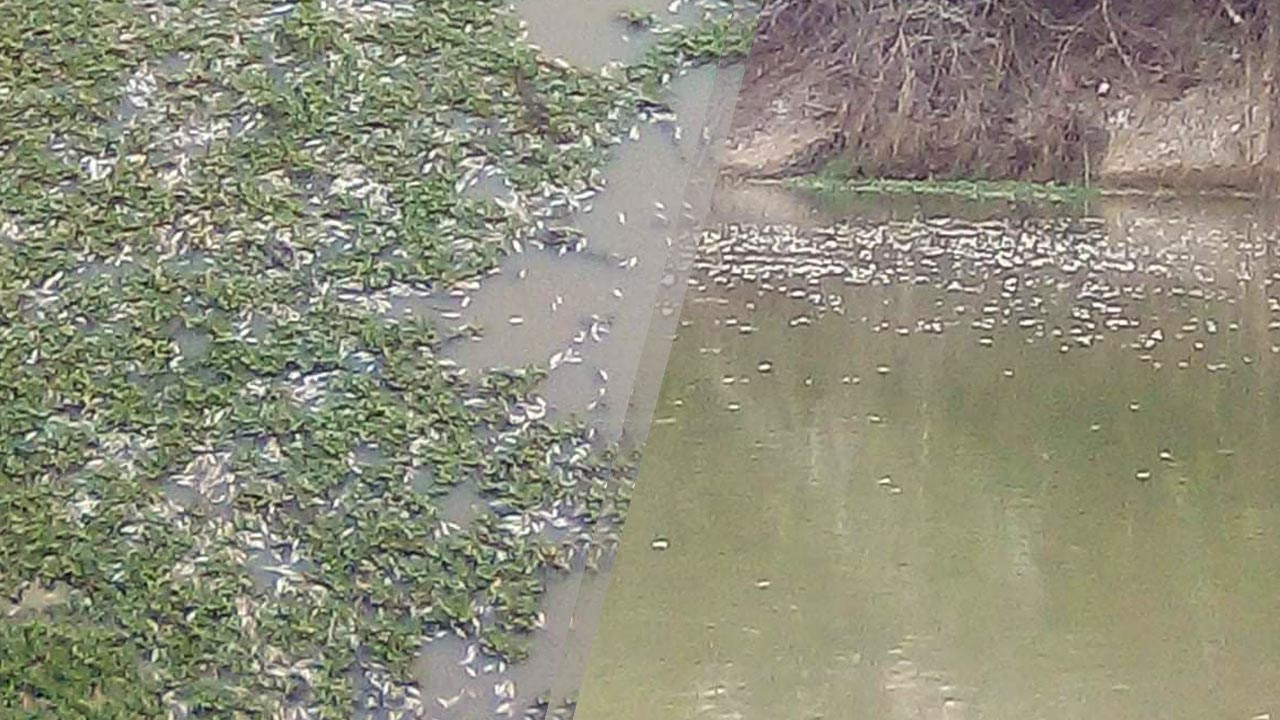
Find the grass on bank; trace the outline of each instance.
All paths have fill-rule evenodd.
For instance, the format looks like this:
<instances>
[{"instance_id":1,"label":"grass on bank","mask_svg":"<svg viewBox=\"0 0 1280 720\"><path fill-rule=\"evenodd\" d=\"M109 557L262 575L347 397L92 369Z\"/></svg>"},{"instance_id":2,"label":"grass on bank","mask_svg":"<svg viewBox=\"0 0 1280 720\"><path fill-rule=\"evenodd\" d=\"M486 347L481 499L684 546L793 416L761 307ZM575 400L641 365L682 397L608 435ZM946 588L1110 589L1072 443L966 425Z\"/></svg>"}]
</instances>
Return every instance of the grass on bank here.
<instances>
[{"instance_id":1,"label":"grass on bank","mask_svg":"<svg viewBox=\"0 0 1280 720\"><path fill-rule=\"evenodd\" d=\"M837 197L857 194L939 196L983 202L998 201L1060 205L1082 205L1099 196L1098 187L1080 184L1042 183L1012 180L958 179L931 178L920 180L858 177L846 158L838 158L829 162L815 174L788 179L786 184L829 197Z\"/></svg>"},{"instance_id":2,"label":"grass on bank","mask_svg":"<svg viewBox=\"0 0 1280 720\"><path fill-rule=\"evenodd\" d=\"M1025 203L1045 203L1059 205L1079 205L1098 197L1097 188L1078 185L1001 180L932 179L910 180L883 178L859 179L830 174L821 174L790 179L786 182L795 187L825 195L868 194L946 196L981 201L1005 201Z\"/></svg>"}]
</instances>

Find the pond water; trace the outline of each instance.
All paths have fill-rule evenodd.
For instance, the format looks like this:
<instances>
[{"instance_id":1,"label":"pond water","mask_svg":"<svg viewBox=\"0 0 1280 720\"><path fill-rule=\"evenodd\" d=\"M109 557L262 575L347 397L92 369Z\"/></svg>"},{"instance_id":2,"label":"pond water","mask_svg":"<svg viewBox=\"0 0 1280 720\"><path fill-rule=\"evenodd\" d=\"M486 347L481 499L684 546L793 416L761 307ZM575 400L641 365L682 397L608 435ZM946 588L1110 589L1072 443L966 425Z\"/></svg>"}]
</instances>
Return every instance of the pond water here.
<instances>
[{"instance_id":1,"label":"pond water","mask_svg":"<svg viewBox=\"0 0 1280 720\"><path fill-rule=\"evenodd\" d=\"M675 121L637 126L635 136L616 148L605 171L605 189L569 223L584 235L585 249L575 252L526 249L507 258L500 269L462 302L452 297L429 298L428 305L457 314L445 326L467 326L483 330L473 340L461 341L448 349L449 356L475 376L490 368L538 363L551 369L550 375L539 388L555 418L581 417L591 421L607 441L616 441L630 429L628 408L649 323L683 228L706 211L688 201L709 147L731 108L742 70L734 68L702 67L675 79L670 95Z\"/></svg>"},{"instance_id":2,"label":"pond water","mask_svg":"<svg viewBox=\"0 0 1280 720\"><path fill-rule=\"evenodd\" d=\"M447 345L444 352L468 376L477 378L493 368L539 364L550 372L536 389L552 420L581 419L588 422L598 443L634 447L642 443L666 358L649 338L664 337L657 306L677 306L684 289L678 264L689 226L702 224L709 200L706 178L709 152L724 135L742 75L741 67L704 66L679 73L661 100L669 103L670 117L639 125L612 153L600 192L563 223L582 233L582 247L521 248L504 259L499 270L465 293L392 299L392 312L424 313L446 330L470 328L480 332ZM425 717L448 720L501 715L562 717L573 710L564 702L577 694L612 565L612 549L606 549L597 572L586 572L579 562L572 572L545 578L541 625L530 637L530 657L509 667L477 650L477 645L446 635L426 644L413 668L423 697L440 699ZM692 22L726 4L719 0L592 3L590 9L560 0L520 0L514 7L528 28L529 40L548 54L586 68L639 59L656 40L655 33L628 28L617 17L622 10L653 11L661 24ZM484 506L483 498L463 487L442 500L442 509L459 525ZM501 666L501 694L490 673L474 674L474 667ZM506 191L496 181L481 194L496 198Z\"/></svg>"},{"instance_id":3,"label":"pond water","mask_svg":"<svg viewBox=\"0 0 1280 720\"><path fill-rule=\"evenodd\" d=\"M1280 303L1275 284L1280 272L1270 218L1251 207L1216 203L1110 201L1084 218L1008 220L1013 211L987 209L966 220L942 218L928 208L837 218L805 199L757 199L722 208L771 207L767 224L722 225L704 239L664 380L633 503L592 650L576 718L582 720L661 718L1191 718L1280 718L1280 474L1273 460L1280 429Z\"/></svg>"},{"instance_id":4,"label":"pond water","mask_svg":"<svg viewBox=\"0 0 1280 720\"><path fill-rule=\"evenodd\" d=\"M623 17L624 13L649 14L662 24L694 24L699 16L699 3L691 0L592 0L585 2L570 0L519 0L514 5L525 25L529 42L549 56L559 58L588 69L597 69L611 63L639 60L656 41L652 32L628 22Z\"/></svg>"}]
</instances>

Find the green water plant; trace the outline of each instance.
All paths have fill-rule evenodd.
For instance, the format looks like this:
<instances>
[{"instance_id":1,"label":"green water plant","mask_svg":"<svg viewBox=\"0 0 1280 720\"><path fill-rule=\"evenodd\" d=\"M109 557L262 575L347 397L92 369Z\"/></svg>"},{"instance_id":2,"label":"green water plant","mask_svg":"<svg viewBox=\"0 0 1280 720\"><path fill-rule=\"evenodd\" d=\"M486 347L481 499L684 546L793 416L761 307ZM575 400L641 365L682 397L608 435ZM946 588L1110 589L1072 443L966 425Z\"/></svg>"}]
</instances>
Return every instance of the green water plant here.
<instances>
[{"instance_id":1,"label":"green water plant","mask_svg":"<svg viewBox=\"0 0 1280 720\"><path fill-rule=\"evenodd\" d=\"M579 540L552 543L509 520L555 509L582 527L621 522L629 491L631 459L595 446L581 422L530 420L510 411L530 402L542 371L511 369L468 380L443 357L441 334L428 316L392 314L370 303L378 291L440 292L489 272L568 198L598 186L608 152L678 67L734 45L718 30L673 34L646 61L615 78L546 61L521 42L512 11L495 0L426 3L102 2L0 2L0 131L0 594L15 601L31 587L66 586L58 611L0 620L0 708L14 717L266 717L296 706L320 718L344 718L373 701L404 712L413 707L411 662L426 642L442 632L459 633L507 660L523 656L543 587L530 579L565 567ZM499 168L512 185L522 212L511 211L463 192L476 167ZM491 512L462 525L446 518L437 499L466 482L479 488ZM544 102L551 134L523 125L517 67Z\"/></svg>"},{"instance_id":2,"label":"green water plant","mask_svg":"<svg viewBox=\"0 0 1280 720\"><path fill-rule=\"evenodd\" d=\"M830 196L861 194L947 196L977 201L1004 201L1080 205L1097 196L1097 189L1083 185L1006 180L934 178L923 179L866 178L856 176L851 171L847 160L836 159L826 165L820 172L788 179L787 184L794 187Z\"/></svg>"}]
</instances>

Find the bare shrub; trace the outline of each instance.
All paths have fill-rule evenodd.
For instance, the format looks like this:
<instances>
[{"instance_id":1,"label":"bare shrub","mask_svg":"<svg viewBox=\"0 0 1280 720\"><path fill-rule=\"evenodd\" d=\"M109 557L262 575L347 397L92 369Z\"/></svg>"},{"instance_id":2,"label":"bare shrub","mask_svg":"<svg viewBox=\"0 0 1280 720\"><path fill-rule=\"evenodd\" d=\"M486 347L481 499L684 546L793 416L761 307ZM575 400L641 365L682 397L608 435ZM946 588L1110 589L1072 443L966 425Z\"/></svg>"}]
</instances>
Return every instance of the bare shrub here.
<instances>
[{"instance_id":1,"label":"bare shrub","mask_svg":"<svg viewBox=\"0 0 1280 720\"><path fill-rule=\"evenodd\" d=\"M855 175L915 178L955 176L1079 181L1095 175L1117 112L1142 100L1155 112L1198 86L1210 84L1227 93L1239 91L1260 107L1268 122L1272 115L1276 35L1266 0L768 0L759 22L738 112L738 130L745 132L778 101L779 89L804 85L813 104L832 106L830 122L838 135L848 171ZM1259 168L1275 163L1255 159Z\"/></svg>"}]
</instances>

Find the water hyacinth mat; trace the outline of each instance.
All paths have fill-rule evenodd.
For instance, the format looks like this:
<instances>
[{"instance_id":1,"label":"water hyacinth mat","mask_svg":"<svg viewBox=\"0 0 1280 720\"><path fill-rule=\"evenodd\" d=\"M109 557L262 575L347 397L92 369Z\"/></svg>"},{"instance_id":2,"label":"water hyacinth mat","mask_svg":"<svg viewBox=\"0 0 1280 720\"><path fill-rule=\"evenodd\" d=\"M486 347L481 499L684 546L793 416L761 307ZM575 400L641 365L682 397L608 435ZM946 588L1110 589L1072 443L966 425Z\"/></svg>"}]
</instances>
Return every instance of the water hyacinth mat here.
<instances>
[{"instance_id":1,"label":"water hyacinth mat","mask_svg":"<svg viewBox=\"0 0 1280 720\"><path fill-rule=\"evenodd\" d=\"M494 269L513 242L533 242L584 193L595 191L608 150L655 106L655 96L679 67L739 52L749 34L727 20L667 35L641 62L606 76L546 60L521 42L515 16L496 2L17 2L0 5L0 300L0 716L39 718L266 717L411 717L434 698L419 697L410 666L428 640L450 632L474 642L492 666L524 657L547 576L604 553L627 507L632 460L593 445L583 424L547 421L534 389L543 372L531 366L462 379L441 352L443 339L427 317L389 316L364 300L394 287L438 292ZM502 172L515 196L509 205L468 197L463 191L481 170ZM475 517L449 518L440 500L463 485L479 493L488 509ZM517 90L517 77L528 78L543 105L535 123Z\"/></svg>"}]
</instances>

